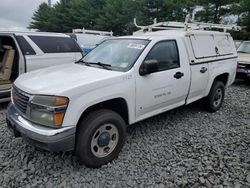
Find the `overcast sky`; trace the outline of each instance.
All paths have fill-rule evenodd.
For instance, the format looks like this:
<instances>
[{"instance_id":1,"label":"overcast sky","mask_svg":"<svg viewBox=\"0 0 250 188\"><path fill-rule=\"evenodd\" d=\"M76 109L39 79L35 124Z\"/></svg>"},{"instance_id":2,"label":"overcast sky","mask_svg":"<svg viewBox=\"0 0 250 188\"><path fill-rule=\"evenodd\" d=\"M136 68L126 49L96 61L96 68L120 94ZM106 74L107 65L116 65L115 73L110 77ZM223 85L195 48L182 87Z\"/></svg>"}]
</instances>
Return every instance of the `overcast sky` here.
<instances>
[{"instance_id":1,"label":"overcast sky","mask_svg":"<svg viewBox=\"0 0 250 188\"><path fill-rule=\"evenodd\" d=\"M28 27L29 24L31 20L31 18L34 12L42 2L47 2L47 0L0 0L0 30L23 30ZM52 0L52 4L57 3L55 2L59 0Z\"/></svg>"}]
</instances>

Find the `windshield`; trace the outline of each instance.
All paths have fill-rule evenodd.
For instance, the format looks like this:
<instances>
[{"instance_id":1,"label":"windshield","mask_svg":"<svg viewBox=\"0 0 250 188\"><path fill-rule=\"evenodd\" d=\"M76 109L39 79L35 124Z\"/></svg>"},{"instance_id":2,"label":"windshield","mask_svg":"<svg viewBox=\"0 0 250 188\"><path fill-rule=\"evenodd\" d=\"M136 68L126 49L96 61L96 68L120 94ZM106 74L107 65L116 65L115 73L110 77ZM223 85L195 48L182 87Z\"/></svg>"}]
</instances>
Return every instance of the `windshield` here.
<instances>
[{"instance_id":1,"label":"windshield","mask_svg":"<svg viewBox=\"0 0 250 188\"><path fill-rule=\"evenodd\" d=\"M109 65L110 70L126 71L130 69L133 65L144 49L149 42L148 40L134 39L111 39L105 41L98 46L96 48L83 58L83 61L87 63L91 63L93 66L102 64Z\"/></svg>"},{"instance_id":2,"label":"windshield","mask_svg":"<svg viewBox=\"0 0 250 188\"><path fill-rule=\"evenodd\" d=\"M250 42L243 42L239 47L237 51L237 52L242 53L246 53L250 54Z\"/></svg>"}]
</instances>

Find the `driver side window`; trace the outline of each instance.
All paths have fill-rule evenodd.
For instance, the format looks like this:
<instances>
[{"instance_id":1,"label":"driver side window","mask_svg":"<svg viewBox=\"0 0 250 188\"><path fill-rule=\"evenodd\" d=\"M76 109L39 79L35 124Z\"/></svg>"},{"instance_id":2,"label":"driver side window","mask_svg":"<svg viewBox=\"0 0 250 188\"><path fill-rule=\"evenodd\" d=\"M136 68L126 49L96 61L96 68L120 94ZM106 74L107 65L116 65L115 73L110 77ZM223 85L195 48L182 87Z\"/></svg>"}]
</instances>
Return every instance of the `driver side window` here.
<instances>
[{"instance_id":1,"label":"driver side window","mask_svg":"<svg viewBox=\"0 0 250 188\"><path fill-rule=\"evenodd\" d=\"M176 41L163 41L156 44L153 47L147 56L145 60L157 60L158 64L158 71L156 72L167 70L176 68L180 67L178 52Z\"/></svg>"}]
</instances>

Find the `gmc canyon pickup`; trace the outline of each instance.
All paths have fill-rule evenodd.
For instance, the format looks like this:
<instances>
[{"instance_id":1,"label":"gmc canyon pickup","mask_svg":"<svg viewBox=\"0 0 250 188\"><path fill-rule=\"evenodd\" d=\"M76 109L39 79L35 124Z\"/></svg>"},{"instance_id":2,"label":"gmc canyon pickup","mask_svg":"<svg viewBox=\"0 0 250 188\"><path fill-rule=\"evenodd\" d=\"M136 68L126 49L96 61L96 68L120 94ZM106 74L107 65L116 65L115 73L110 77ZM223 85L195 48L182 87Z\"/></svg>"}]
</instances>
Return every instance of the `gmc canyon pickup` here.
<instances>
[{"instance_id":1,"label":"gmc canyon pickup","mask_svg":"<svg viewBox=\"0 0 250 188\"><path fill-rule=\"evenodd\" d=\"M191 31L161 31L143 34L139 36L120 37L104 41L80 61L74 64L62 65L35 71L21 75L15 82L12 89L11 102L8 107L7 114L7 124L14 132L15 136L22 136L24 140L36 147L51 151L74 151L79 161L89 167L98 167L114 159L121 150L126 138L126 126L180 106L189 104L200 99L204 100L206 108L212 112L219 110L223 102L226 88L234 82L237 66L237 53L231 36L227 33L207 31Z\"/></svg>"}]
</instances>

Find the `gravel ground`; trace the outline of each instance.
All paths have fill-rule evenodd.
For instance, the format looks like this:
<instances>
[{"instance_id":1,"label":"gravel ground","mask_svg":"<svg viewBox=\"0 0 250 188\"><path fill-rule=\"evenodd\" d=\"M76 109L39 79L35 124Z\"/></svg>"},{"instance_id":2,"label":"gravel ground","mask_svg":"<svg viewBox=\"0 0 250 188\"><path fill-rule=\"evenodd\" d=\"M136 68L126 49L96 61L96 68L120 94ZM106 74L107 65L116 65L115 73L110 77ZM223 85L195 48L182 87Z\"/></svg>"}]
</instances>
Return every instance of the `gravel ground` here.
<instances>
[{"instance_id":1,"label":"gravel ground","mask_svg":"<svg viewBox=\"0 0 250 188\"><path fill-rule=\"evenodd\" d=\"M10 132L6 129L5 118L6 108L7 104L1 104L0 111L0 187L96 187L216 187L220 188L225 187L250 187L250 87L240 82L238 82L228 89L224 104L221 110L215 113L208 113L201 108L199 104L195 104L180 108L160 115L141 122L129 127L127 142L124 147L118 158L109 164L97 169L89 169L77 163L71 153L54 153L38 151L24 143L21 138L14 139Z\"/></svg>"}]
</instances>

